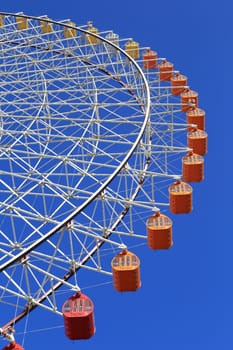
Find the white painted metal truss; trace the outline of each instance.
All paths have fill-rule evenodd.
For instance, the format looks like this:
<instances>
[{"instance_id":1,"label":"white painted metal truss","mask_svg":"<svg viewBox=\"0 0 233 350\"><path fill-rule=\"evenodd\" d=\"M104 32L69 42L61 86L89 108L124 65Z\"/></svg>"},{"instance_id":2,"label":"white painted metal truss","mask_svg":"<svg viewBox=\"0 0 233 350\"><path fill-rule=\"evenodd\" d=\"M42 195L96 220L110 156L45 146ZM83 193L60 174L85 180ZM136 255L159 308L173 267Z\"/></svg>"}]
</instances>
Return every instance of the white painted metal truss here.
<instances>
[{"instance_id":1,"label":"white painted metal truss","mask_svg":"<svg viewBox=\"0 0 233 350\"><path fill-rule=\"evenodd\" d=\"M181 175L181 157L189 150L186 145L187 126L185 114L181 110L180 98L171 95L170 82L160 82L157 69L143 71L141 54L136 61L123 50L128 39L112 40L105 39L114 37L112 31L105 31L97 35L90 32L90 25L76 27L68 21L56 22L45 17L35 18L22 15L2 14L0 18L0 83L1 89L0 100L0 246L0 302L7 305L7 313L1 315L1 321L6 325L12 325L36 306L61 314L61 302L56 291L62 286L63 290L75 291L82 287L77 282L77 273L81 268L111 276L110 259L120 250L147 239L146 230L139 230L139 223L146 220L158 206L162 211L168 210L168 185Z\"/></svg>"}]
</instances>

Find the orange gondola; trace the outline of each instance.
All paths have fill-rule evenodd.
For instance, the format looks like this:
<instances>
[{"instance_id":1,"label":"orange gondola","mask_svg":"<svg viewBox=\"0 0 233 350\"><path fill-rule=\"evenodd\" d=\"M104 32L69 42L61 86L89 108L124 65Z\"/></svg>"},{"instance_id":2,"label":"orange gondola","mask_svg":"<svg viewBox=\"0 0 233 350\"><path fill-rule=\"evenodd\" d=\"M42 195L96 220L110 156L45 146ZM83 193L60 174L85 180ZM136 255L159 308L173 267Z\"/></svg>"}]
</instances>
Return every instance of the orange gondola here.
<instances>
[{"instance_id":1,"label":"orange gondola","mask_svg":"<svg viewBox=\"0 0 233 350\"><path fill-rule=\"evenodd\" d=\"M111 263L113 276L113 280L114 288L118 291L124 292L127 291L135 291L140 288L141 284L140 277L140 261L138 257L134 254L125 249L113 258Z\"/></svg>"},{"instance_id":2,"label":"orange gondola","mask_svg":"<svg viewBox=\"0 0 233 350\"><path fill-rule=\"evenodd\" d=\"M182 158L182 165L183 177L184 181L191 182L198 182L203 180L204 178L204 159L201 155L193 153L194 152L190 152Z\"/></svg>"},{"instance_id":3,"label":"orange gondola","mask_svg":"<svg viewBox=\"0 0 233 350\"><path fill-rule=\"evenodd\" d=\"M207 152L207 145L208 137L207 133L203 130L202 130L195 128L188 132L188 147L192 149L194 153L201 155L205 155Z\"/></svg>"},{"instance_id":4,"label":"orange gondola","mask_svg":"<svg viewBox=\"0 0 233 350\"><path fill-rule=\"evenodd\" d=\"M187 90L183 92L180 94L181 98L181 108L182 112L186 112L191 109L198 106L198 93L192 90L187 89Z\"/></svg>"},{"instance_id":5,"label":"orange gondola","mask_svg":"<svg viewBox=\"0 0 233 350\"><path fill-rule=\"evenodd\" d=\"M171 212L176 214L189 213L192 211L192 187L188 184L179 180L169 186L170 206L170 210Z\"/></svg>"},{"instance_id":6,"label":"orange gondola","mask_svg":"<svg viewBox=\"0 0 233 350\"><path fill-rule=\"evenodd\" d=\"M186 115L187 119L187 123L190 124L196 125L197 128L201 130L205 130L205 111L200 108L196 107L196 108L191 109L187 111Z\"/></svg>"},{"instance_id":7,"label":"orange gondola","mask_svg":"<svg viewBox=\"0 0 233 350\"><path fill-rule=\"evenodd\" d=\"M172 95L179 95L187 89L187 77L179 73L171 77L171 89Z\"/></svg>"},{"instance_id":8,"label":"orange gondola","mask_svg":"<svg viewBox=\"0 0 233 350\"><path fill-rule=\"evenodd\" d=\"M166 61L163 61L162 63L158 65L159 77L160 81L170 81L171 78L173 74L173 69L174 65L170 62Z\"/></svg>"},{"instance_id":9,"label":"orange gondola","mask_svg":"<svg viewBox=\"0 0 233 350\"><path fill-rule=\"evenodd\" d=\"M82 293L79 292L69 298L64 304L62 308L62 311L64 319L65 334L69 339L74 340L88 339L92 337L95 332L94 317L94 307L91 299Z\"/></svg>"},{"instance_id":10,"label":"orange gondola","mask_svg":"<svg viewBox=\"0 0 233 350\"><path fill-rule=\"evenodd\" d=\"M143 68L146 69L152 69L156 68L157 64L156 60L157 58L157 54L156 52L151 50L152 49L147 49L147 51L143 53Z\"/></svg>"},{"instance_id":11,"label":"orange gondola","mask_svg":"<svg viewBox=\"0 0 233 350\"><path fill-rule=\"evenodd\" d=\"M170 218L165 215L158 212L150 217L146 222L147 231L148 239L148 246L152 249L156 250L163 249L168 249L173 245L172 236L172 222Z\"/></svg>"}]
</instances>

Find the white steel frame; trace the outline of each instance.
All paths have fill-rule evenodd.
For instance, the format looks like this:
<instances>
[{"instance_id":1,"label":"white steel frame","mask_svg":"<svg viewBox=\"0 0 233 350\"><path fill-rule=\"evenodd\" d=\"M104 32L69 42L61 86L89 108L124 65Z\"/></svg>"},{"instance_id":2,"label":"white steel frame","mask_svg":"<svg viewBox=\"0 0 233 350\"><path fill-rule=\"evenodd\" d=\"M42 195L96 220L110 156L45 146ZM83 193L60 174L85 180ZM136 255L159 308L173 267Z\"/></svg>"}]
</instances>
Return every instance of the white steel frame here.
<instances>
[{"instance_id":1,"label":"white steel frame","mask_svg":"<svg viewBox=\"0 0 233 350\"><path fill-rule=\"evenodd\" d=\"M13 310L9 314L2 329L13 325L37 306L61 314L61 304L56 292L60 287L75 291L80 289L76 272L81 268L111 276L109 260L105 255L111 255L131 244L132 240L146 239L146 232L137 232L137 223L155 210L168 210L167 185L180 176L180 158L189 150L186 145L187 126L179 99L171 95L170 83L160 83L157 70L142 70L142 59L134 60L123 50L127 39L119 39L120 47L105 38L112 31L105 31L97 35L89 32L87 26L77 27L43 17L36 17L3 13L4 23L0 30L1 56L1 79L0 154L1 168L0 189L1 193L0 206L0 301ZM15 21L16 16L24 18L28 21L28 29L19 30ZM64 28L76 29L76 37L64 38ZM41 21L51 24L53 31L46 33L41 32ZM97 43L86 43L87 34L96 39ZM103 243L107 248L102 250Z\"/></svg>"}]
</instances>

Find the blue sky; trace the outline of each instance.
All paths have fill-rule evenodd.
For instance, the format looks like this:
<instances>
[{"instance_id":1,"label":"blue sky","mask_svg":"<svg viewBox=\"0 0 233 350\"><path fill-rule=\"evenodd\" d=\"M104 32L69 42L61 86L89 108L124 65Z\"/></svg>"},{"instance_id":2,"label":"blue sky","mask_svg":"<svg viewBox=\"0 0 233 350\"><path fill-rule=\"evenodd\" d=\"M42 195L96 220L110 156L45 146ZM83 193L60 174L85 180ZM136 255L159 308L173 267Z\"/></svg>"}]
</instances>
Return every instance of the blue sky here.
<instances>
[{"instance_id":1,"label":"blue sky","mask_svg":"<svg viewBox=\"0 0 233 350\"><path fill-rule=\"evenodd\" d=\"M74 343L65 338L62 327L48 331L29 333L25 341L25 349L63 349L113 349L130 347L135 350L145 348L163 350L197 350L233 349L233 317L232 248L233 241L231 220L233 205L231 194L232 178L229 170L232 159L232 107L230 109L232 64L232 20L233 6L230 0L221 1L199 0L191 2L183 0L169 0L165 2L154 0L144 2L137 0L120 0L113 2L104 0L84 2L79 0L59 1L1 0L0 11L18 12L38 16L46 14L51 18L59 20L69 18L78 24L83 24L91 19L98 28L111 28L122 37L132 37L143 46L149 46L174 63L176 68L189 77L189 83L193 89L199 92L199 104L206 112L206 127L209 137L209 152L205 159L205 181L195 186L194 211L188 216L179 216L176 220L176 234L174 247L168 252L155 253L144 248L139 252L142 262L142 288L135 294L118 294L109 286L90 289L88 293L95 302L96 335L89 341ZM34 322L32 329L43 328L43 317L51 317L44 312L34 311L28 322ZM54 325L61 325L61 320L54 319ZM5 346L3 341L0 346Z\"/></svg>"}]
</instances>

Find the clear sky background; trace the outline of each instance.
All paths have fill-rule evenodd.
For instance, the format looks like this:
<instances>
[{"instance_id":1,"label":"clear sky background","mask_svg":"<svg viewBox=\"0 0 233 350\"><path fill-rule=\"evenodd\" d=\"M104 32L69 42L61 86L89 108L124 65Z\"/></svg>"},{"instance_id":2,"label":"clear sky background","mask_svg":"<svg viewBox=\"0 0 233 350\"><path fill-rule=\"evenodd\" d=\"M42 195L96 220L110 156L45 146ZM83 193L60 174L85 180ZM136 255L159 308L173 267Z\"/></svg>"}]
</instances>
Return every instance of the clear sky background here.
<instances>
[{"instance_id":1,"label":"clear sky background","mask_svg":"<svg viewBox=\"0 0 233 350\"><path fill-rule=\"evenodd\" d=\"M175 64L175 68L187 76L192 89L199 92L199 106L206 111L206 127L209 137L209 152L205 159L205 181L195 187L194 210L190 215L179 217L176 221L175 244L169 252L156 253L143 248L139 252L142 262L142 288L136 293L124 295L114 291L110 285L88 290L89 294L95 303L96 334L90 341L72 342L65 338L62 327L54 330L29 333L25 340L25 350L52 349L93 349L110 350L130 348L134 350L145 349L168 350L229 350L233 348L233 296L232 255L233 233L232 226L233 206L232 175L231 171L232 159L233 119L231 102L232 98L232 65L233 3L229 0L218 1L208 0L168 0L164 1L150 0L145 1L133 0L91 0L87 1L73 0L66 1L56 0L1 0L0 5L1 11L18 12L36 16L47 14L50 18L59 20L69 18L78 24L84 24L89 20L93 20L95 26L101 29L112 29L122 37L132 37L143 46L149 46ZM31 329L43 328L43 317L53 317L43 312L37 312L28 319L32 324ZM53 321L55 326L63 323L61 319ZM6 344L1 341L0 348Z\"/></svg>"}]
</instances>

